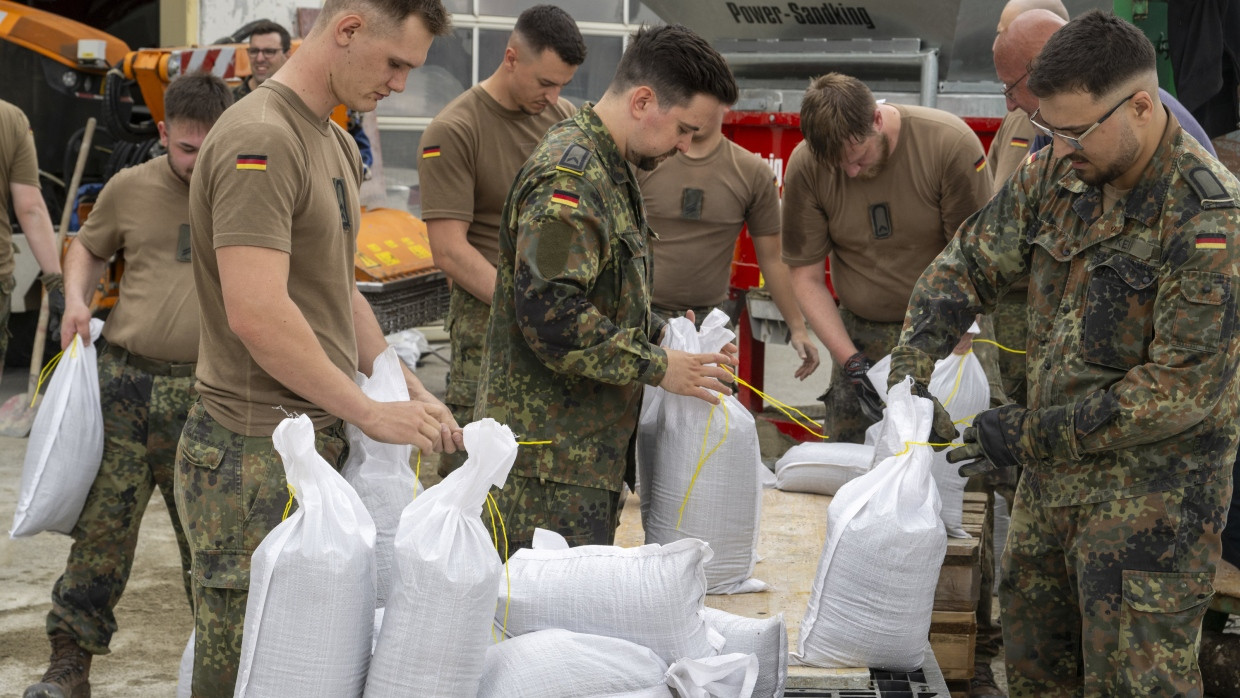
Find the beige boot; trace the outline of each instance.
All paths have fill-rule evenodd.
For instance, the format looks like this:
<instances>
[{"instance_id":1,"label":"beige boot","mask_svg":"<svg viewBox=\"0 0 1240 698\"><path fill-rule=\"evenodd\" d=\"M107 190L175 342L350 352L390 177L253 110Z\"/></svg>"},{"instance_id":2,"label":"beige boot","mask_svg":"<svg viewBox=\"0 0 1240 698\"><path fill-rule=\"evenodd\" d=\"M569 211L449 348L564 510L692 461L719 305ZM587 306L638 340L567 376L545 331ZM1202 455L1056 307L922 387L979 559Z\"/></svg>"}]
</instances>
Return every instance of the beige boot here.
<instances>
[{"instance_id":1,"label":"beige boot","mask_svg":"<svg viewBox=\"0 0 1240 698\"><path fill-rule=\"evenodd\" d=\"M93 655L80 647L71 635L60 633L50 635L52 651L48 669L39 683L29 686L24 693L22 698L90 698L89 672Z\"/></svg>"}]
</instances>

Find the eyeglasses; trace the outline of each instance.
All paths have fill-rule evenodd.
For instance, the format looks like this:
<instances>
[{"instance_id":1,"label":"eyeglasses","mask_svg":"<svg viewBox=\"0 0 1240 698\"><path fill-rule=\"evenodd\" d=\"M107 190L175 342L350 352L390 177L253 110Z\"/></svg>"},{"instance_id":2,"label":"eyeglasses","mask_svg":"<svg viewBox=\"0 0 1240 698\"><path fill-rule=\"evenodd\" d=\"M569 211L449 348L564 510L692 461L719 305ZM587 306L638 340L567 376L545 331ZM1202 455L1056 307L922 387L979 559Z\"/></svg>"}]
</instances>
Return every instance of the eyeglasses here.
<instances>
[{"instance_id":1,"label":"eyeglasses","mask_svg":"<svg viewBox=\"0 0 1240 698\"><path fill-rule=\"evenodd\" d=\"M260 53L267 58L274 58L278 53L282 53L282 49L276 48L247 48L246 51L249 57L253 58L257 57Z\"/></svg>"},{"instance_id":2,"label":"eyeglasses","mask_svg":"<svg viewBox=\"0 0 1240 698\"><path fill-rule=\"evenodd\" d=\"M1104 114L1097 121L1078 136L1069 136L1052 130L1037 122L1037 118L1040 112L1040 108L1029 117L1030 122L1041 132L1051 139L1058 137L1075 150L1083 150L1081 141L1108 119L1118 108L1136 96L1140 92L1136 92L1123 99Z\"/></svg>"},{"instance_id":3,"label":"eyeglasses","mask_svg":"<svg viewBox=\"0 0 1240 698\"><path fill-rule=\"evenodd\" d=\"M1002 84L1003 88L1002 93L1005 99L1011 99L1011 94L1021 82L1027 78L1029 74L1028 69L1024 74L1010 85Z\"/></svg>"}]
</instances>

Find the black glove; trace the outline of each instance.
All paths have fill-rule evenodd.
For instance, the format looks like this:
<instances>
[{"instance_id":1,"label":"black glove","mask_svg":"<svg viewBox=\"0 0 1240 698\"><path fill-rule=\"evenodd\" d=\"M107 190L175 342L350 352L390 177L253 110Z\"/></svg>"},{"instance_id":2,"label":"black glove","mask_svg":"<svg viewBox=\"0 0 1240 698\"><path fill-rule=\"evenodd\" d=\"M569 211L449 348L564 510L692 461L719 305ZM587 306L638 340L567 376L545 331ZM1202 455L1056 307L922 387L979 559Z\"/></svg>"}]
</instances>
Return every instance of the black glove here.
<instances>
[{"instance_id":1,"label":"black glove","mask_svg":"<svg viewBox=\"0 0 1240 698\"><path fill-rule=\"evenodd\" d=\"M872 367L872 362L861 352L857 352L846 361L842 367L846 378L852 386L858 398L862 412L871 422L876 422L882 419L884 404L881 398L867 376L867 371Z\"/></svg>"},{"instance_id":2,"label":"black glove","mask_svg":"<svg viewBox=\"0 0 1240 698\"><path fill-rule=\"evenodd\" d=\"M974 419L973 424L963 432L963 441L965 445L949 452L946 457L949 463L963 463L958 470L960 477L969 477L1002 468L1006 468L1024 464L1018 452L1030 450L1020 446L1026 439L1024 423L1028 410L1018 405L1010 404L979 413Z\"/></svg>"},{"instance_id":3,"label":"black glove","mask_svg":"<svg viewBox=\"0 0 1240 698\"><path fill-rule=\"evenodd\" d=\"M957 436L957 429L949 413L937 398L931 394L927 387L914 381L912 390L913 394L919 397L931 400L933 404L933 419L931 427L930 442L937 444L948 444L954 442ZM936 452L948 447L944 445L938 445L933 447Z\"/></svg>"}]
</instances>

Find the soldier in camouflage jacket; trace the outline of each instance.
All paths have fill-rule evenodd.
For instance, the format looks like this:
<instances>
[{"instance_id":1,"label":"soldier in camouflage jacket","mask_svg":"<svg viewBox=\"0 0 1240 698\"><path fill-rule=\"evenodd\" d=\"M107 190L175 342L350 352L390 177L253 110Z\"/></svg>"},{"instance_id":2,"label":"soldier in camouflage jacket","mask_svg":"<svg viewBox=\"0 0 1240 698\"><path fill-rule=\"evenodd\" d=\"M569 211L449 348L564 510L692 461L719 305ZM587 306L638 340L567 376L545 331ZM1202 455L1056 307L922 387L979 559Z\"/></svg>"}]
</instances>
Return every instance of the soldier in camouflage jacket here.
<instances>
[{"instance_id":1,"label":"soldier in camouflage jacket","mask_svg":"<svg viewBox=\"0 0 1240 698\"><path fill-rule=\"evenodd\" d=\"M587 104L572 118L552 127L516 177L501 218L499 265L475 414L508 424L522 440L551 442L524 446L497 501L508 533L508 552L530 543L535 526L562 532L571 544L608 544L614 539L618 497L626 471L631 471L634 437L643 385L660 385L672 391L716 400L706 389L727 393L724 369L710 364L732 362L723 354L690 355L657 347L662 322L650 311L651 256L648 245L650 234L633 166L650 169L668 155L687 148L692 133L703 126L710 114L735 100L736 90L730 71L716 51L689 30L675 25L639 30L622 59L615 78L598 105Z\"/></svg>"},{"instance_id":2,"label":"soldier in camouflage jacket","mask_svg":"<svg viewBox=\"0 0 1240 698\"><path fill-rule=\"evenodd\" d=\"M1114 17L1089 12L1052 36L1030 72L1029 88L1042 99L1034 124L1055 132L1052 148L1034 154L987 206L969 219L916 285L900 345L893 354L892 382L910 375L924 387L936 356L944 354L977 312L990 312L1013 282L1029 278L1028 405L1008 405L979 414L949 460L963 463L962 475L1022 464L999 587L1011 695L1203 695L1195 647L1212 589L1237 442L1237 412L1240 396L1236 295L1240 288L1240 182L1184 132L1158 100L1153 48L1139 30Z\"/></svg>"}]
</instances>

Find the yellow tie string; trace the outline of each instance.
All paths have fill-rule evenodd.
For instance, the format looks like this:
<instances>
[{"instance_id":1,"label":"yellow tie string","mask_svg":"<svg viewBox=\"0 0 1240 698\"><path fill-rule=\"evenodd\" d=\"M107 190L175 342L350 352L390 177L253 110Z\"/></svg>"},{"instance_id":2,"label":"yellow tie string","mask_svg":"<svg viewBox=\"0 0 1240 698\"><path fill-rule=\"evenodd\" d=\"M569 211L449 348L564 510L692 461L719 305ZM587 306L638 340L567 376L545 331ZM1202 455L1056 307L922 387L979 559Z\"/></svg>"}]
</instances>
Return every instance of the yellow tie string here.
<instances>
[{"instance_id":1,"label":"yellow tie string","mask_svg":"<svg viewBox=\"0 0 1240 698\"><path fill-rule=\"evenodd\" d=\"M295 491L294 487L290 484L287 484L287 488L289 492L289 498L283 513L282 520L283 521L287 519L294 501Z\"/></svg>"},{"instance_id":2,"label":"yellow tie string","mask_svg":"<svg viewBox=\"0 0 1240 698\"><path fill-rule=\"evenodd\" d=\"M824 439L829 439L830 437L811 428L806 423L818 426L814 420L795 407L786 404L756 388L742 379L725 366L724 370L740 385L747 388L764 401L769 403L793 422L817 438Z\"/></svg>"},{"instance_id":3,"label":"yellow tie string","mask_svg":"<svg viewBox=\"0 0 1240 698\"><path fill-rule=\"evenodd\" d=\"M34 406L38 395L47 380L48 380L57 364L64 354L63 350L53 357L42 369L39 375L34 393L31 396L30 407ZM71 358L76 358L78 341L75 341L70 347L71 353Z\"/></svg>"},{"instance_id":4,"label":"yellow tie string","mask_svg":"<svg viewBox=\"0 0 1240 698\"><path fill-rule=\"evenodd\" d=\"M501 535L504 545L504 567L505 579L507 588L504 614L501 631L505 635L511 602L511 582L508 563L509 555L508 540L505 523L499 508L492 495L488 492L486 502L487 510L491 518L493 543L498 554ZM496 635L494 627L492 627L493 640L497 643L503 639ZM496 524L498 518L498 529Z\"/></svg>"},{"instance_id":5,"label":"yellow tie string","mask_svg":"<svg viewBox=\"0 0 1240 698\"><path fill-rule=\"evenodd\" d=\"M923 442L913 441L905 441L905 449L898 453L892 454L895 456L900 456L909 452L912 446L943 447L961 447L967 444L954 442L942 443Z\"/></svg>"},{"instance_id":6,"label":"yellow tie string","mask_svg":"<svg viewBox=\"0 0 1240 698\"><path fill-rule=\"evenodd\" d=\"M1016 354L1026 354L1026 351L1009 348L995 341L987 339L975 338L971 342L989 344L995 346L1004 351Z\"/></svg>"},{"instance_id":7,"label":"yellow tie string","mask_svg":"<svg viewBox=\"0 0 1240 698\"><path fill-rule=\"evenodd\" d=\"M722 438L707 453L706 446L710 430L710 426L715 412L721 403L712 406L705 426L699 458L688 488L679 509L676 528L679 530L685 509L700 473L705 463L719 448L727 440L730 429L730 420L728 410L724 406L724 432Z\"/></svg>"}]
</instances>

